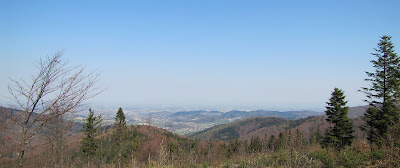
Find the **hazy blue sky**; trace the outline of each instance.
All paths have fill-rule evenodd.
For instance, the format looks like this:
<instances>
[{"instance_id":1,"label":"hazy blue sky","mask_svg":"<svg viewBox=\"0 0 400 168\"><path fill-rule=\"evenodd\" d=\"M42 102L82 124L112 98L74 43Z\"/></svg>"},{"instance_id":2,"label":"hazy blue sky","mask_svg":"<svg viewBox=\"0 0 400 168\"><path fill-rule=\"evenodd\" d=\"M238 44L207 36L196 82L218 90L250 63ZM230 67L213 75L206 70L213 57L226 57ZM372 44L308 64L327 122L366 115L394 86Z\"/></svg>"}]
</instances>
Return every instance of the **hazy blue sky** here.
<instances>
[{"instance_id":1,"label":"hazy blue sky","mask_svg":"<svg viewBox=\"0 0 400 168\"><path fill-rule=\"evenodd\" d=\"M366 77L365 72L373 70L370 61L374 57L370 55L382 35L391 35L398 53L400 42L400 1L323 1L319 0L313 1L207 1L203 0L177 1L168 0L152 1L97 1L0 1L0 96L8 96L9 77L18 78L26 78L36 70L32 62L43 56L50 55L61 49L66 49L65 56L72 65L83 65L90 69L97 69L102 72L101 81L107 90L91 101L112 104L135 104L139 103L162 104L245 104L317 107L323 107L334 87L338 87L344 90L350 105L365 105L362 101L363 95L356 91L362 86L368 85L362 80Z\"/></svg>"}]
</instances>

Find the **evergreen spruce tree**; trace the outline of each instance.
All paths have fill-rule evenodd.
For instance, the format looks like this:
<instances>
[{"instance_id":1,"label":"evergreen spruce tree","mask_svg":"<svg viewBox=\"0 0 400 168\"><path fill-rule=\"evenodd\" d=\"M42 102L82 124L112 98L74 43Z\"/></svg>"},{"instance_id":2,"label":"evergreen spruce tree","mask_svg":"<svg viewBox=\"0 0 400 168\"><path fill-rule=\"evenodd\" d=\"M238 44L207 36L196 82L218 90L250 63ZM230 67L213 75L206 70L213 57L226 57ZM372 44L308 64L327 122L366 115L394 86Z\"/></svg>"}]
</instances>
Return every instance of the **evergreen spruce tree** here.
<instances>
[{"instance_id":1,"label":"evergreen spruce tree","mask_svg":"<svg viewBox=\"0 0 400 168\"><path fill-rule=\"evenodd\" d=\"M268 142L268 148L272 150L275 149L276 144L275 143L275 136L273 135L271 135Z\"/></svg>"},{"instance_id":2,"label":"evergreen spruce tree","mask_svg":"<svg viewBox=\"0 0 400 168\"><path fill-rule=\"evenodd\" d=\"M372 55L376 56L376 60L372 60L373 66L375 68L375 72L366 72L369 78L364 80L372 83L370 87L361 88L361 91L365 93L368 100L365 100L370 106L365 114L364 119L366 121L366 125L360 127L367 132L370 143L374 143L381 146L384 139L386 139L389 132L388 131L392 125L399 125L399 106L398 106L400 86L400 59L394 50L394 47L390 36L382 36L377 48L375 49L376 53L372 53Z\"/></svg>"},{"instance_id":3,"label":"evergreen spruce tree","mask_svg":"<svg viewBox=\"0 0 400 168\"><path fill-rule=\"evenodd\" d=\"M140 138L136 128L133 126L131 126L131 129L127 130L127 134L126 137L127 141L125 141L124 146L126 156L130 156L131 163L133 164L134 162L134 158L135 152L139 149L140 145ZM173 150L169 151L172 152L172 151Z\"/></svg>"},{"instance_id":4,"label":"evergreen spruce tree","mask_svg":"<svg viewBox=\"0 0 400 168\"><path fill-rule=\"evenodd\" d=\"M284 136L283 132L282 130L279 134L278 138L276 142L276 146L275 150L279 150L283 149L285 144L284 145L285 134Z\"/></svg>"},{"instance_id":5,"label":"evergreen spruce tree","mask_svg":"<svg viewBox=\"0 0 400 168\"><path fill-rule=\"evenodd\" d=\"M126 131L126 118L124 113L123 112L122 108L119 108L116 115L115 120L116 121L115 126L114 136L113 136L115 143L119 144L120 143L125 139Z\"/></svg>"},{"instance_id":6,"label":"evergreen spruce tree","mask_svg":"<svg viewBox=\"0 0 400 168\"><path fill-rule=\"evenodd\" d=\"M121 106L118 110L117 114L115 118L117 126L117 128L124 129L126 128L126 123L125 118L126 120L125 114L124 114L122 109Z\"/></svg>"},{"instance_id":7,"label":"evergreen spruce tree","mask_svg":"<svg viewBox=\"0 0 400 168\"><path fill-rule=\"evenodd\" d=\"M326 119L329 123L333 124L333 128L328 129L322 143L324 147L330 146L334 146L335 148L340 149L348 145L352 144L354 138L353 134L354 130L352 121L347 117L348 111L348 107L346 107L347 101L344 100L345 98L343 91L337 88L335 88L331 95L331 97L327 103L326 111L325 111L328 118Z\"/></svg>"},{"instance_id":8,"label":"evergreen spruce tree","mask_svg":"<svg viewBox=\"0 0 400 168\"><path fill-rule=\"evenodd\" d=\"M94 112L90 109L89 110L89 114L85 121L84 125L84 129L85 137L82 138L81 143L80 149L82 156L84 160L87 160L88 166L89 168L90 166L90 161L96 153L98 147L99 141L96 137L98 128L101 126L101 116L94 116Z\"/></svg>"},{"instance_id":9,"label":"evergreen spruce tree","mask_svg":"<svg viewBox=\"0 0 400 168\"><path fill-rule=\"evenodd\" d=\"M251 153L258 152L262 150L262 145L260 140L258 136L254 137L252 137L251 140L249 148L249 152Z\"/></svg>"},{"instance_id":10,"label":"evergreen spruce tree","mask_svg":"<svg viewBox=\"0 0 400 168\"><path fill-rule=\"evenodd\" d=\"M125 115L123 112L122 108L119 108L116 115L115 120L116 120L115 127L116 127L114 133L113 137L114 143L114 149L116 149L118 154L116 162L118 163L118 167L121 167L126 159L127 155L126 149L124 151L123 148L127 135L126 123L125 119L126 119Z\"/></svg>"}]
</instances>

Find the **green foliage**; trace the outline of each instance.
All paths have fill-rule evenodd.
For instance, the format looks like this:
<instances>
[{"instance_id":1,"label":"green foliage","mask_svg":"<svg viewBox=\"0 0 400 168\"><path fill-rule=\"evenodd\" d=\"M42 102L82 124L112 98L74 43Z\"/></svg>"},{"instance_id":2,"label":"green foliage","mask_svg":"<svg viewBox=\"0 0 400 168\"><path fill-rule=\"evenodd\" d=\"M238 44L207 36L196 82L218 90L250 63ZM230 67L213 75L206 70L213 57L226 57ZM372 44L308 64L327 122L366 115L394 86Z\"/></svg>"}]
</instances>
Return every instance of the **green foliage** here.
<instances>
[{"instance_id":1,"label":"green foliage","mask_svg":"<svg viewBox=\"0 0 400 168\"><path fill-rule=\"evenodd\" d=\"M382 36L378 44L378 48L375 49L376 53L372 53L372 55L376 56L376 60L372 60L373 66L375 68L375 72L367 72L368 78L364 80L372 83L370 88L365 87L361 90L366 94L367 100L364 100L369 103L371 107L366 111L364 119L367 123L362 128L367 132L369 141L378 145L378 146L382 146L382 140L387 138L388 131L391 126L399 123L399 112L398 101L400 97L400 59L394 51L394 47L390 36Z\"/></svg>"},{"instance_id":2,"label":"green foliage","mask_svg":"<svg viewBox=\"0 0 400 168\"><path fill-rule=\"evenodd\" d=\"M230 140L239 138L239 134L236 128L235 130L235 127L227 127L227 128L217 131L216 134L213 135L213 138L221 140Z\"/></svg>"},{"instance_id":3,"label":"green foliage","mask_svg":"<svg viewBox=\"0 0 400 168\"><path fill-rule=\"evenodd\" d=\"M209 163L203 163L202 166L202 168L208 168L209 167Z\"/></svg>"},{"instance_id":4,"label":"green foliage","mask_svg":"<svg viewBox=\"0 0 400 168\"><path fill-rule=\"evenodd\" d=\"M258 152L262 150L262 145L260 140L258 136L254 137L252 137L251 140L249 147L249 152L251 153Z\"/></svg>"},{"instance_id":5,"label":"green foliage","mask_svg":"<svg viewBox=\"0 0 400 168\"><path fill-rule=\"evenodd\" d=\"M228 158L234 154L239 153L239 149L241 145L242 145L238 139L233 140L235 141L230 141L229 146L227 150Z\"/></svg>"},{"instance_id":6,"label":"green foliage","mask_svg":"<svg viewBox=\"0 0 400 168\"><path fill-rule=\"evenodd\" d=\"M98 158L100 159L102 163L107 163L105 164L113 163L114 159L114 157L118 155L115 150L113 142L115 142L109 137L105 138L101 138L100 140L99 147L99 151L97 157Z\"/></svg>"},{"instance_id":7,"label":"green foliage","mask_svg":"<svg viewBox=\"0 0 400 168\"><path fill-rule=\"evenodd\" d=\"M321 167L326 168L333 168L335 167L335 163L334 154L332 153L327 149L322 149L324 150L319 150L311 154L311 157L317 159L315 160L321 161L322 165Z\"/></svg>"},{"instance_id":8,"label":"green foliage","mask_svg":"<svg viewBox=\"0 0 400 168\"><path fill-rule=\"evenodd\" d=\"M384 150L380 149L376 150L372 150L371 149L370 156L373 160L381 160L385 159L386 155L385 157L385 153Z\"/></svg>"},{"instance_id":9,"label":"green foliage","mask_svg":"<svg viewBox=\"0 0 400 168\"><path fill-rule=\"evenodd\" d=\"M318 125L317 130L316 132L312 134L311 139L311 144L317 144L318 142L318 145L321 141L322 137L320 129L320 125Z\"/></svg>"},{"instance_id":10,"label":"green foliage","mask_svg":"<svg viewBox=\"0 0 400 168\"><path fill-rule=\"evenodd\" d=\"M117 152L116 154L115 163L116 163L120 166L125 164L126 157L128 156L123 147L125 147L126 144L124 143L127 138L125 115L124 114L122 108L119 108L116 115L115 119L116 121L115 125L115 129L113 133L113 146Z\"/></svg>"},{"instance_id":11,"label":"green foliage","mask_svg":"<svg viewBox=\"0 0 400 168\"><path fill-rule=\"evenodd\" d=\"M363 153L359 153L354 150L355 149L348 148L344 150L343 150L340 152L338 157L339 163L345 167L349 168L358 167L365 167L368 159L367 156L367 154Z\"/></svg>"},{"instance_id":12,"label":"green foliage","mask_svg":"<svg viewBox=\"0 0 400 168\"><path fill-rule=\"evenodd\" d=\"M94 116L94 112L90 109L89 110L89 114L85 121L84 126L84 130L85 136L82 138L81 143L80 149L82 156L85 160L95 155L97 151L99 143L99 141L96 137L98 129L101 125L101 116Z\"/></svg>"},{"instance_id":13,"label":"green foliage","mask_svg":"<svg viewBox=\"0 0 400 168\"><path fill-rule=\"evenodd\" d=\"M276 146L275 141L275 136L273 135L271 135L268 141L267 147L269 148L267 149L274 150L275 146Z\"/></svg>"},{"instance_id":14,"label":"green foliage","mask_svg":"<svg viewBox=\"0 0 400 168\"><path fill-rule=\"evenodd\" d=\"M113 137L108 136L102 137L100 140L98 152L97 157L98 160L105 164L112 164L122 166L120 167L125 167L129 158L136 156L136 152L137 152L140 146L140 138L138 133L136 129L132 127L131 129L127 129L125 132L124 139L119 139L119 142L115 141L114 135ZM116 133L114 131L113 135Z\"/></svg>"},{"instance_id":15,"label":"green foliage","mask_svg":"<svg viewBox=\"0 0 400 168\"><path fill-rule=\"evenodd\" d=\"M288 152L284 151L285 150L280 150L276 152L273 156L273 158L278 165L285 165L288 161L289 158L290 160Z\"/></svg>"},{"instance_id":16,"label":"green foliage","mask_svg":"<svg viewBox=\"0 0 400 168\"><path fill-rule=\"evenodd\" d=\"M368 137L367 139L372 143L374 143L380 146L382 145L382 137L381 135L385 134L384 123L383 125L384 119L383 121L382 116L383 112L379 109L375 107L369 107L364 115L364 121L365 119L367 125L363 125L361 128L368 133Z\"/></svg>"},{"instance_id":17,"label":"green foliage","mask_svg":"<svg viewBox=\"0 0 400 168\"><path fill-rule=\"evenodd\" d=\"M284 148L285 144L285 139L284 141L285 137L285 136L283 132L281 132L280 131L279 136L277 140L275 149L277 150L282 149Z\"/></svg>"},{"instance_id":18,"label":"green foliage","mask_svg":"<svg viewBox=\"0 0 400 168\"><path fill-rule=\"evenodd\" d=\"M337 88L335 88L331 95L331 97L327 103L327 107L326 114L329 117L325 120L334 125L333 128L328 129L324 138L321 144L326 147L331 145L338 149L345 148L343 147L351 145L354 139L353 132L354 132L353 125L352 121L347 117L348 111L348 107L346 107L347 101L344 100L345 98L343 91Z\"/></svg>"},{"instance_id":19,"label":"green foliage","mask_svg":"<svg viewBox=\"0 0 400 168\"><path fill-rule=\"evenodd\" d=\"M125 114L123 112L122 108L120 107L117 112L115 119L116 120L117 128L126 128L126 123L125 118L126 120Z\"/></svg>"}]
</instances>

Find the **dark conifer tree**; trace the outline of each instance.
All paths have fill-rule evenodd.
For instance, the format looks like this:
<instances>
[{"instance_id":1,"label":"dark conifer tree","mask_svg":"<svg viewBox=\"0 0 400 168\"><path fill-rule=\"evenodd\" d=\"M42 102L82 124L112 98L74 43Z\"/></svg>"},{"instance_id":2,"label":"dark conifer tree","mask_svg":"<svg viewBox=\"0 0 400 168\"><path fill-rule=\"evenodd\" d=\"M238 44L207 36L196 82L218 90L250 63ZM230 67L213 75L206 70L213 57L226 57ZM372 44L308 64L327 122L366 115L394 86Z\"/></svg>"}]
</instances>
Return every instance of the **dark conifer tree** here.
<instances>
[{"instance_id":1,"label":"dark conifer tree","mask_svg":"<svg viewBox=\"0 0 400 168\"><path fill-rule=\"evenodd\" d=\"M284 131L280 132L276 142L276 146L275 150L280 150L284 148L285 146L284 147L285 143L284 145L285 140L284 142L285 137L284 133L282 132Z\"/></svg>"},{"instance_id":2,"label":"dark conifer tree","mask_svg":"<svg viewBox=\"0 0 400 168\"><path fill-rule=\"evenodd\" d=\"M124 114L122 109L121 106L118 110L117 114L115 118L117 126L117 128L121 128L122 129L126 128L126 123L125 118L126 120L125 114Z\"/></svg>"},{"instance_id":3,"label":"dark conifer tree","mask_svg":"<svg viewBox=\"0 0 400 168\"><path fill-rule=\"evenodd\" d=\"M94 116L94 112L90 109L89 110L89 114L85 121L84 126L84 130L85 136L82 138L81 143L80 150L82 154L83 159L88 161L88 167L90 167L89 163L90 163L91 158L93 158L96 153L99 144L99 140L96 138L97 132L99 128L101 125L101 116Z\"/></svg>"},{"instance_id":4,"label":"dark conifer tree","mask_svg":"<svg viewBox=\"0 0 400 168\"><path fill-rule=\"evenodd\" d=\"M113 137L114 143L114 148L117 150L118 154L116 162L118 163L118 167L121 167L126 159L127 155L125 154L127 154L126 150L123 150L123 148L125 141L127 137L126 121L125 120L126 118L121 107L120 107L117 112L115 119L116 120L115 127L116 127L114 133Z\"/></svg>"},{"instance_id":5,"label":"dark conifer tree","mask_svg":"<svg viewBox=\"0 0 400 168\"><path fill-rule=\"evenodd\" d=\"M275 145L276 147L275 142L275 136L273 135L271 135L268 142L268 148L272 150L275 149Z\"/></svg>"},{"instance_id":6,"label":"dark conifer tree","mask_svg":"<svg viewBox=\"0 0 400 168\"><path fill-rule=\"evenodd\" d=\"M254 137L252 137L251 140L249 148L249 152L251 153L256 152L258 152L262 150L262 145L258 136Z\"/></svg>"},{"instance_id":7,"label":"dark conifer tree","mask_svg":"<svg viewBox=\"0 0 400 168\"><path fill-rule=\"evenodd\" d=\"M342 90L335 88L331 95L331 97L327 103L326 111L325 112L328 117L326 120L334 126L327 130L326 134L322 142L323 147L329 146L333 146L338 149L340 149L348 145L352 144L354 138L353 134L354 130L352 121L348 117L348 107L346 107L346 103L344 94Z\"/></svg>"},{"instance_id":8,"label":"dark conifer tree","mask_svg":"<svg viewBox=\"0 0 400 168\"><path fill-rule=\"evenodd\" d=\"M375 68L375 72L366 72L369 78L364 80L371 83L370 87L361 88L361 91L365 93L367 98L366 102L368 102L370 106L365 114L364 119L366 121L366 125L361 128L367 132L370 143L374 143L381 147L382 141L387 137L388 131L392 125L399 125L399 106L398 106L400 86L400 59L394 50L394 47L390 36L382 36L377 48L375 48L376 53L372 53L372 55L376 56L376 60L372 60L373 66Z\"/></svg>"}]
</instances>

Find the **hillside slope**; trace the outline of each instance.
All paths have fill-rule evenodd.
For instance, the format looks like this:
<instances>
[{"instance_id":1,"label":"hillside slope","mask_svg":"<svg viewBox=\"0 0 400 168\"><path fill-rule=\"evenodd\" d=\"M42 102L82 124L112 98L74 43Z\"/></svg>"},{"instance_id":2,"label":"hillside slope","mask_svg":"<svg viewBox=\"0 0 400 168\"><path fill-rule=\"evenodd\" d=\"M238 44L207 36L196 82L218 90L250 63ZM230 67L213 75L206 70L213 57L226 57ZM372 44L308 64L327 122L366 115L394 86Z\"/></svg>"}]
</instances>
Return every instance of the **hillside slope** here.
<instances>
[{"instance_id":1,"label":"hillside slope","mask_svg":"<svg viewBox=\"0 0 400 168\"><path fill-rule=\"evenodd\" d=\"M316 128L320 125L325 121L325 116L318 116L316 117L310 117L303 119L293 120L289 120L281 118L273 117L254 117L245 119L231 123L227 124L220 125L206 129L202 131L190 134L188 136L195 139L210 140L210 139L217 140L222 140L245 139L249 139L253 136L257 136L261 137L265 136L276 135L281 131L302 126L305 134L309 134L307 130L313 130L314 126Z\"/></svg>"},{"instance_id":2,"label":"hillside slope","mask_svg":"<svg viewBox=\"0 0 400 168\"><path fill-rule=\"evenodd\" d=\"M311 116L306 118L293 120L286 119L282 118L272 117L253 117L240 120L231 123L219 125L194 133L188 134L188 137L196 139L207 140L231 140L236 139L247 140L257 136L260 137L275 135L282 131L292 129L297 129L305 135L305 137L311 137L312 134L317 132L319 130L322 134L324 130L330 126L326 121L326 115L319 115L317 116ZM365 122L359 117L363 116L368 106L359 106L355 107L350 107L348 117L353 120L354 124L355 132L359 137L363 137L363 133L359 130L359 126L360 126Z\"/></svg>"},{"instance_id":3,"label":"hillside slope","mask_svg":"<svg viewBox=\"0 0 400 168\"><path fill-rule=\"evenodd\" d=\"M348 112L348 116L350 119L354 119L364 116L364 114L368 108L370 106L357 106L353 107L350 107Z\"/></svg>"}]
</instances>

